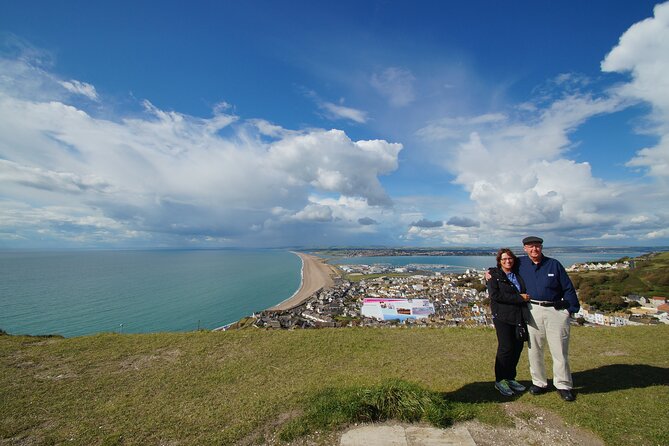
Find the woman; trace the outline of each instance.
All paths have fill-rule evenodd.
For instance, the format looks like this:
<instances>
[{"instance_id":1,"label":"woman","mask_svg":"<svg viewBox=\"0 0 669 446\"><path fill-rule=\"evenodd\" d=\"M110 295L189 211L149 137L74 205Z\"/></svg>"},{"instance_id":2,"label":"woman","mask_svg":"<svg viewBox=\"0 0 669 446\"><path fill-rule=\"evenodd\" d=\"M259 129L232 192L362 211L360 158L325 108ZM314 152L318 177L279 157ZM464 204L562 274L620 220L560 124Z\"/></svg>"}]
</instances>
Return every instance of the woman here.
<instances>
[{"instance_id":1,"label":"woman","mask_svg":"<svg viewBox=\"0 0 669 446\"><path fill-rule=\"evenodd\" d=\"M491 303L491 308L498 341L498 345L495 363L495 387L503 396L511 396L516 392L523 392L526 388L515 380L517 366L523 347L524 340L519 332L527 329L523 313L526 309L526 302L531 298L526 293L525 285L516 268L517 264L517 258L509 248L501 248L496 255L497 267L489 270L491 276L487 283L487 287Z\"/></svg>"}]
</instances>

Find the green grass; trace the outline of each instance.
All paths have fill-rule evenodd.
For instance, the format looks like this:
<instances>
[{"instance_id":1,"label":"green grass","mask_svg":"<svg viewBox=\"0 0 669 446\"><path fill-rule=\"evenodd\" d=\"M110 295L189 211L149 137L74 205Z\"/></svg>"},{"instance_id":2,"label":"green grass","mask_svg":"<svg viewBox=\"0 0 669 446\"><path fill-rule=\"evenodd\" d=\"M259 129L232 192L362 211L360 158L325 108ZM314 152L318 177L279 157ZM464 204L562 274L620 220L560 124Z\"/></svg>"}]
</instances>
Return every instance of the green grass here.
<instances>
[{"instance_id":1,"label":"green grass","mask_svg":"<svg viewBox=\"0 0 669 446\"><path fill-rule=\"evenodd\" d=\"M0 443L100 445L127 444L261 444L276 433L285 439L358 421L392 418L428 421L440 426L471 417L497 425L507 422L500 407L505 400L493 389L493 366L496 341L493 329L386 329L344 328L320 330L270 331L256 330L128 335L105 334L74 338L0 336ZM535 397L526 394L518 398L525 403L557 413L570 424L592 430L609 444L669 445L667 408L669 404L669 326L614 328L575 328L572 332L571 361L578 398L575 403L564 403L553 393ZM525 352L519 366L519 380L530 380Z\"/></svg>"}]
</instances>

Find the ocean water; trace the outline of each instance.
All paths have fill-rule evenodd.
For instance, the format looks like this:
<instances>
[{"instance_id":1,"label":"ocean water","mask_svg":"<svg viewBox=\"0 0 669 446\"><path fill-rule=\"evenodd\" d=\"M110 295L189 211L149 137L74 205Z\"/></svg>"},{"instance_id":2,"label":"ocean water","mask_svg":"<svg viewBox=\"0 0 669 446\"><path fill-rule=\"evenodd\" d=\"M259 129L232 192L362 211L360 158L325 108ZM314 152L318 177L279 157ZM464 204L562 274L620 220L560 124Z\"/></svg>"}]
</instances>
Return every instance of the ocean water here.
<instances>
[{"instance_id":1,"label":"ocean water","mask_svg":"<svg viewBox=\"0 0 669 446\"><path fill-rule=\"evenodd\" d=\"M398 267L403 267L409 265L420 265L421 269L440 271L446 273L461 273L468 269L482 270L496 265L495 256L379 256L377 257L358 257L334 258L330 261L334 264L366 265L377 264L383 264ZM635 251L597 252L552 252L547 248L545 255L555 258L561 262L566 268L575 263L588 262L602 262L616 260L626 256L637 257L650 251L645 250Z\"/></svg>"},{"instance_id":2,"label":"ocean water","mask_svg":"<svg viewBox=\"0 0 669 446\"><path fill-rule=\"evenodd\" d=\"M11 334L60 334L67 337L103 332L143 333L165 331L185 331L216 328L272 306L288 298L299 288L301 280L301 259L291 252L274 250L155 250L149 251L0 252L0 328Z\"/></svg>"}]
</instances>

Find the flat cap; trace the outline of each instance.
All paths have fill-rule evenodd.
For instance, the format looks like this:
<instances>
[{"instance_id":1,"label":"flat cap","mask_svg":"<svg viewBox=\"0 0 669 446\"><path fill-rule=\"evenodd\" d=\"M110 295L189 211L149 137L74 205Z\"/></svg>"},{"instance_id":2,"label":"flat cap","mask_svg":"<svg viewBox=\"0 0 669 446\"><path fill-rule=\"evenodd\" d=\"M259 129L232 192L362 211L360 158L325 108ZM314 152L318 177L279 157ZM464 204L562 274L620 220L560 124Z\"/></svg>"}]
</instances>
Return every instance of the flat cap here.
<instances>
[{"instance_id":1,"label":"flat cap","mask_svg":"<svg viewBox=\"0 0 669 446\"><path fill-rule=\"evenodd\" d=\"M523 245L525 245L535 243L543 244L543 239L539 237L533 236L527 236L529 237L525 237L522 241Z\"/></svg>"}]
</instances>

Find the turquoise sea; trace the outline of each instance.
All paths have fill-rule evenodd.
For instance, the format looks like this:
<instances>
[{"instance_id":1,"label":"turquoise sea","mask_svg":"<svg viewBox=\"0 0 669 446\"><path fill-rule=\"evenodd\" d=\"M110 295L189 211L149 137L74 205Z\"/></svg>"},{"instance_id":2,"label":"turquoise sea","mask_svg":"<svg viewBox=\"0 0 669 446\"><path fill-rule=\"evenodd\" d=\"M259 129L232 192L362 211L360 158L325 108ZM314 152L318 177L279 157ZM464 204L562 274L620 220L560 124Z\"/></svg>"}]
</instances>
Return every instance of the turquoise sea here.
<instances>
[{"instance_id":1,"label":"turquoise sea","mask_svg":"<svg viewBox=\"0 0 669 446\"><path fill-rule=\"evenodd\" d=\"M165 331L185 331L216 328L272 306L288 298L299 288L301 280L301 259L291 252L274 250L155 250L149 251L0 252L0 329L12 334L60 334L68 337L103 332L139 333Z\"/></svg>"},{"instance_id":2,"label":"turquoise sea","mask_svg":"<svg viewBox=\"0 0 669 446\"><path fill-rule=\"evenodd\" d=\"M165 331L186 331L216 328L272 306L288 298L299 288L301 279L301 261L297 255L284 250L153 250L149 251L64 251L60 252L0 251L0 329L12 334L60 334L68 337L103 332L143 333ZM408 257L361 257L338 259L334 263L382 263L400 266L411 264L430 265L444 272L458 272L468 268L483 269L494 265L494 256L412 256ZM561 252L553 254L548 250L546 254L557 258L567 266L575 262L613 260L625 256L637 256L649 251L608 253L584 252Z\"/></svg>"}]
</instances>

